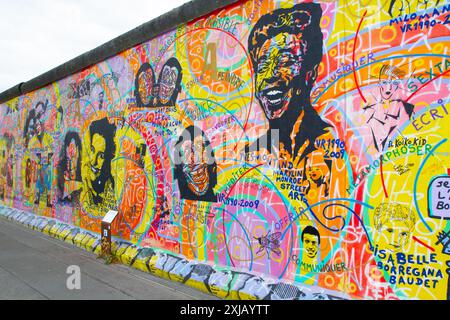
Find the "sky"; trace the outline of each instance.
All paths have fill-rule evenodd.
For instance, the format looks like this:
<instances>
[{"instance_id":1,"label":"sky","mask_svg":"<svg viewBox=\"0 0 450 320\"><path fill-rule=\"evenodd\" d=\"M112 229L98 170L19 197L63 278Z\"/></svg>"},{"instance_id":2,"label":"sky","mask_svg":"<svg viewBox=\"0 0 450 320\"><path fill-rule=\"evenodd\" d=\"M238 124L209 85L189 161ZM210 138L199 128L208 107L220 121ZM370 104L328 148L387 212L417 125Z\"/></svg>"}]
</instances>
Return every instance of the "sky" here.
<instances>
[{"instance_id":1,"label":"sky","mask_svg":"<svg viewBox=\"0 0 450 320\"><path fill-rule=\"evenodd\" d=\"M108 41L189 1L190 0L0 0L0 93L12 87L21 82L25 82L86 52Z\"/></svg>"}]
</instances>

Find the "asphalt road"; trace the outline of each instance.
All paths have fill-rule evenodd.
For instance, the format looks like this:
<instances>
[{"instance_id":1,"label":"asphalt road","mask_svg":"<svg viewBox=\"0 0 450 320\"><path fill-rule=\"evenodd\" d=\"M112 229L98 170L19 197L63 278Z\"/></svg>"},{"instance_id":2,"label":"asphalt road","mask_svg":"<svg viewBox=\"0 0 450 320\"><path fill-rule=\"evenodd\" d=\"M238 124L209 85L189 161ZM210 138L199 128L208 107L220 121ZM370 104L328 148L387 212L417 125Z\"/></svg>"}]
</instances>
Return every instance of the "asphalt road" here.
<instances>
[{"instance_id":1,"label":"asphalt road","mask_svg":"<svg viewBox=\"0 0 450 320\"><path fill-rule=\"evenodd\" d=\"M30 300L53 299L107 300L141 299L152 300L216 300L217 298L186 286L182 284L159 278L124 265L118 264L107 265L93 254L77 247L53 238L34 230L29 229L0 217L0 299L19 299ZM68 277L72 275L67 273L68 267L74 265L80 267L80 289L69 290L66 285Z\"/></svg>"}]
</instances>

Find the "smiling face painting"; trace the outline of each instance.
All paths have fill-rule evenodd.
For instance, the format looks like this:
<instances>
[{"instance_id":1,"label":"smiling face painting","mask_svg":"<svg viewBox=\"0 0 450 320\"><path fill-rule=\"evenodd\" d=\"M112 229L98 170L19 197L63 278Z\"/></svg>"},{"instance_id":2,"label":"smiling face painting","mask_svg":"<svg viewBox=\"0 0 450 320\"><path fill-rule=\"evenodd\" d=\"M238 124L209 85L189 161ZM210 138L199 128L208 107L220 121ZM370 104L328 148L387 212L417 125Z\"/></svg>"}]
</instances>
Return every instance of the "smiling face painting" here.
<instances>
[{"instance_id":1,"label":"smiling face painting","mask_svg":"<svg viewBox=\"0 0 450 320\"><path fill-rule=\"evenodd\" d=\"M114 157L116 148L114 138L116 128L114 124L110 124L107 118L103 118L92 122L87 133L83 147L83 166L82 175L84 187L83 192L85 193L84 200L87 206L104 204L105 200L112 202L116 201L113 198L114 180L111 171L111 162Z\"/></svg>"},{"instance_id":2,"label":"smiling face painting","mask_svg":"<svg viewBox=\"0 0 450 320\"><path fill-rule=\"evenodd\" d=\"M288 108L296 86L294 81L295 75L299 74L302 66L304 48L306 44L301 39L301 35L294 35L286 33L280 33L274 37L265 41L260 50L258 56L258 67L256 75L256 95L265 112L268 119L280 118L286 112Z\"/></svg>"},{"instance_id":3,"label":"smiling face painting","mask_svg":"<svg viewBox=\"0 0 450 320\"><path fill-rule=\"evenodd\" d=\"M91 181L96 180L100 175L100 171L103 166L105 159L106 142L105 138L99 134L95 134L92 138L91 146L90 151L90 177Z\"/></svg>"},{"instance_id":4,"label":"smiling face painting","mask_svg":"<svg viewBox=\"0 0 450 320\"><path fill-rule=\"evenodd\" d=\"M314 260L317 258L319 250L320 242L320 234L316 228L312 226L306 226L302 233L302 242L306 256L307 260L311 259Z\"/></svg>"},{"instance_id":5,"label":"smiling face painting","mask_svg":"<svg viewBox=\"0 0 450 320\"><path fill-rule=\"evenodd\" d=\"M261 17L255 25L250 34L248 44L251 59L255 76L255 95L269 122L270 128L266 134L271 135L271 130L279 130L279 137L284 149L294 158L303 158L312 151L312 147L308 148L308 144L312 145L317 137L325 133L328 126L320 117L311 105L310 93L318 73L318 67L322 57L323 35L320 26L320 20L322 13L321 6L314 3L301 3L289 8L276 10ZM300 149L304 150L299 154Z\"/></svg>"},{"instance_id":6,"label":"smiling face painting","mask_svg":"<svg viewBox=\"0 0 450 320\"><path fill-rule=\"evenodd\" d=\"M211 202L217 202L217 195L215 195L213 189L217 183L217 166L213 151L210 142L202 130L194 126L190 126L184 130L175 147L175 157L176 161L175 170L175 176L178 181L180 192L183 199L197 200Z\"/></svg>"}]
</instances>

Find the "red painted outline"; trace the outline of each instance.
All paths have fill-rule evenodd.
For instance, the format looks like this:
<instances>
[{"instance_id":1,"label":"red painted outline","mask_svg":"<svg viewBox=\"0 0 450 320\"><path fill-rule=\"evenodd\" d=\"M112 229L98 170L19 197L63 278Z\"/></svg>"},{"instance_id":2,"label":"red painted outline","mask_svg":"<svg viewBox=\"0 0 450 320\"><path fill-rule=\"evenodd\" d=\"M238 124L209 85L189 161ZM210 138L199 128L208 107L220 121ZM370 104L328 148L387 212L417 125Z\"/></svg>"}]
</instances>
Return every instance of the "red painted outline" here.
<instances>
[{"instance_id":1,"label":"red painted outline","mask_svg":"<svg viewBox=\"0 0 450 320\"><path fill-rule=\"evenodd\" d=\"M362 24L364 18L367 13L367 11L366 9L359 23L354 40L353 49L352 62L352 66L355 83L356 86L359 93L359 94L364 102L365 103L367 103L367 101L361 91L357 80L355 66L354 67L355 57L355 52L357 40L360 28Z\"/></svg>"},{"instance_id":2,"label":"red painted outline","mask_svg":"<svg viewBox=\"0 0 450 320\"><path fill-rule=\"evenodd\" d=\"M226 245L228 255L233 266L234 268L235 266L235 265L228 247L225 229L224 214L225 212L223 208L222 211L222 229L224 237L225 247ZM232 191L239 180L248 173L253 170L262 165L264 164L260 164L258 165L253 167L249 169L240 176L232 186L226 196L227 199L230 194L231 192Z\"/></svg>"},{"instance_id":3,"label":"red painted outline","mask_svg":"<svg viewBox=\"0 0 450 320\"><path fill-rule=\"evenodd\" d=\"M380 156L380 168L381 180L385 196L387 198L389 197L387 191L384 180L383 169L383 165L382 156Z\"/></svg>"},{"instance_id":4,"label":"red painted outline","mask_svg":"<svg viewBox=\"0 0 450 320\"><path fill-rule=\"evenodd\" d=\"M441 74L437 76L428 82L424 84L417 90L408 97L405 101L406 102L407 102L418 92L423 88L432 82L440 77L445 75L446 74L450 72L450 69Z\"/></svg>"},{"instance_id":5,"label":"red painted outline","mask_svg":"<svg viewBox=\"0 0 450 320\"><path fill-rule=\"evenodd\" d=\"M447 175L449 175L450 177L450 168L447 168Z\"/></svg>"},{"instance_id":6,"label":"red painted outline","mask_svg":"<svg viewBox=\"0 0 450 320\"><path fill-rule=\"evenodd\" d=\"M412 236L413 240L419 243L427 248L433 252L435 252L435 249L432 247L423 242L414 236Z\"/></svg>"}]
</instances>

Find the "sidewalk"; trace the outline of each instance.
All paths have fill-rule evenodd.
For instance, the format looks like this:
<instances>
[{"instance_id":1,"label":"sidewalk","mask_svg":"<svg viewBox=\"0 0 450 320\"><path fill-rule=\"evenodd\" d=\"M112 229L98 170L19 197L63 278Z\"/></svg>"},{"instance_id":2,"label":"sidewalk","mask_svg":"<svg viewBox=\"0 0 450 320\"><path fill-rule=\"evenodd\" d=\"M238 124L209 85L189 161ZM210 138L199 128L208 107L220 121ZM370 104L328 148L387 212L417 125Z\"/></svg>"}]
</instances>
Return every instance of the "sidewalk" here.
<instances>
[{"instance_id":1,"label":"sidewalk","mask_svg":"<svg viewBox=\"0 0 450 320\"><path fill-rule=\"evenodd\" d=\"M96 255L64 242L50 237L40 232L29 229L0 217L0 299L81 299L85 300L104 299L117 299L200 300L218 300L214 296L206 294L179 283L159 278L121 264L105 265L103 260L97 259ZM81 273L81 289L69 290L66 286L66 281L71 274L66 274L67 268L72 265L80 266Z\"/></svg>"}]
</instances>

